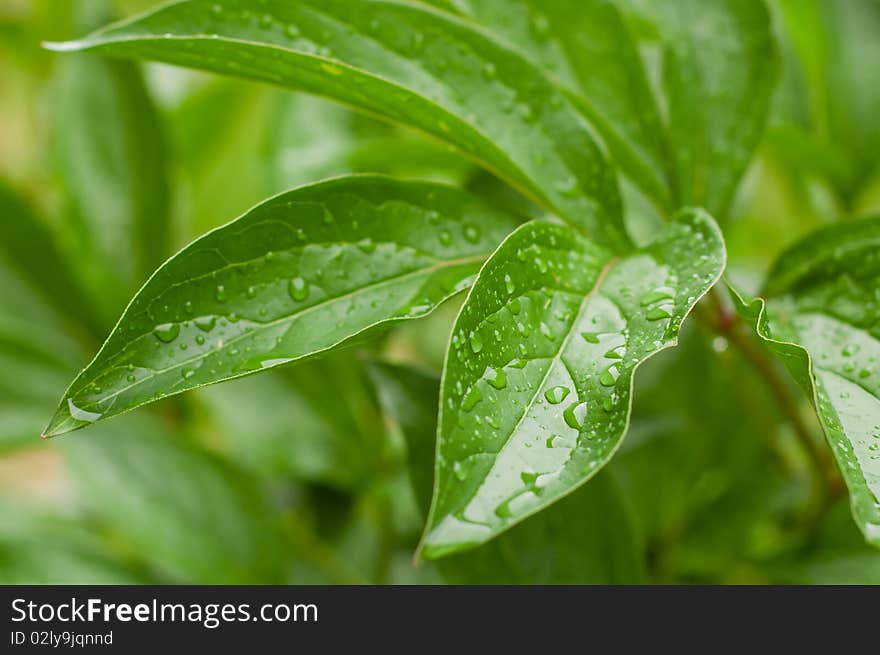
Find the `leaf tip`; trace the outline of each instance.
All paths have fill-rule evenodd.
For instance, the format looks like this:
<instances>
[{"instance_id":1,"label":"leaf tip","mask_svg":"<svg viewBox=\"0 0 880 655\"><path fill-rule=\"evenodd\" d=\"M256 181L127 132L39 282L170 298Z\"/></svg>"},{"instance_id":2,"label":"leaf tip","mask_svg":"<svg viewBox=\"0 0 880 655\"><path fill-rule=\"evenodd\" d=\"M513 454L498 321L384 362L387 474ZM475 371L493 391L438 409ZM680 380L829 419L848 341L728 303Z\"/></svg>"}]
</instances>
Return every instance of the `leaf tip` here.
<instances>
[{"instance_id":1,"label":"leaf tip","mask_svg":"<svg viewBox=\"0 0 880 655\"><path fill-rule=\"evenodd\" d=\"M85 47L83 41L62 41L58 42L52 41L42 41L41 45L44 49L55 52L69 52L81 50Z\"/></svg>"}]
</instances>

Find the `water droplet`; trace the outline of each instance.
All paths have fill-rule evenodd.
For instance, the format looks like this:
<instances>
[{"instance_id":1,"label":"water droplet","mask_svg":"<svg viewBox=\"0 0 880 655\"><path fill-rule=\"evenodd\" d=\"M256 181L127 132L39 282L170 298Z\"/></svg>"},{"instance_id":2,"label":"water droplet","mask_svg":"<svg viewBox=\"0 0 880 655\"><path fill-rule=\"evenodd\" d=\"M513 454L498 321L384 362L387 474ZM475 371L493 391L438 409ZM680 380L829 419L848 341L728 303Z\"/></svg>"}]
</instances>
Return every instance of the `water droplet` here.
<instances>
[{"instance_id":1,"label":"water droplet","mask_svg":"<svg viewBox=\"0 0 880 655\"><path fill-rule=\"evenodd\" d=\"M521 309L521 302L518 297L510 300L508 304L508 308L512 314L516 315L520 313Z\"/></svg>"},{"instance_id":2,"label":"water droplet","mask_svg":"<svg viewBox=\"0 0 880 655\"><path fill-rule=\"evenodd\" d=\"M307 282L301 277L295 277L289 281L288 290L291 297L296 301L301 302L307 299L309 295L309 287Z\"/></svg>"},{"instance_id":3,"label":"water droplet","mask_svg":"<svg viewBox=\"0 0 880 655\"><path fill-rule=\"evenodd\" d=\"M560 403L570 394L570 389L564 386L556 386L545 391L544 396L548 402L555 405Z\"/></svg>"},{"instance_id":4,"label":"water droplet","mask_svg":"<svg viewBox=\"0 0 880 655\"><path fill-rule=\"evenodd\" d=\"M619 370L616 364L612 364L612 365L603 370L599 376L599 380L602 385L608 387L614 386L619 376Z\"/></svg>"},{"instance_id":5,"label":"water droplet","mask_svg":"<svg viewBox=\"0 0 880 655\"><path fill-rule=\"evenodd\" d=\"M861 369L859 372L859 378L864 379L870 376L871 372L867 369Z\"/></svg>"},{"instance_id":6,"label":"water droplet","mask_svg":"<svg viewBox=\"0 0 880 655\"><path fill-rule=\"evenodd\" d=\"M620 345L608 351L603 356L608 359L623 359L626 352L626 346Z\"/></svg>"},{"instance_id":7,"label":"water droplet","mask_svg":"<svg viewBox=\"0 0 880 655\"><path fill-rule=\"evenodd\" d=\"M203 345L205 342L205 337L202 335L197 335L195 338L195 342L199 345Z\"/></svg>"},{"instance_id":8,"label":"water droplet","mask_svg":"<svg viewBox=\"0 0 880 655\"><path fill-rule=\"evenodd\" d=\"M299 36L300 32L297 26L293 24L288 24L285 30L285 32L288 38L295 38Z\"/></svg>"},{"instance_id":9,"label":"water droplet","mask_svg":"<svg viewBox=\"0 0 880 655\"><path fill-rule=\"evenodd\" d=\"M492 80L496 78L497 74L496 66L491 62L487 62L483 67L483 74L486 80Z\"/></svg>"},{"instance_id":10,"label":"water droplet","mask_svg":"<svg viewBox=\"0 0 880 655\"><path fill-rule=\"evenodd\" d=\"M847 357L853 356L859 352L860 348L859 344L848 344L843 348L841 352L842 356Z\"/></svg>"},{"instance_id":11,"label":"water droplet","mask_svg":"<svg viewBox=\"0 0 880 655\"><path fill-rule=\"evenodd\" d=\"M452 235L450 231L445 229L440 232L439 236L439 240L442 245L447 246L452 243Z\"/></svg>"},{"instance_id":12,"label":"water droplet","mask_svg":"<svg viewBox=\"0 0 880 655\"><path fill-rule=\"evenodd\" d=\"M548 36L550 28L549 23L546 17L539 14L533 18L532 24L535 34L540 38L545 38Z\"/></svg>"},{"instance_id":13,"label":"water droplet","mask_svg":"<svg viewBox=\"0 0 880 655\"><path fill-rule=\"evenodd\" d=\"M197 328L205 332L209 332L214 328L216 321L216 317L212 315L208 316L204 316L198 317L194 319L194 323Z\"/></svg>"},{"instance_id":14,"label":"water droplet","mask_svg":"<svg viewBox=\"0 0 880 655\"><path fill-rule=\"evenodd\" d=\"M522 359L512 359L507 365L507 367L517 369L523 369L526 365L527 361Z\"/></svg>"},{"instance_id":15,"label":"water droplet","mask_svg":"<svg viewBox=\"0 0 880 655\"><path fill-rule=\"evenodd\" d=\"M323 224L329 225L334 223L334 217L331 211L325 206L323 209Z\"/></svg>"},{"instance_id":16,"label":"water droplet","mask_svg":"<svg viewBox=\"0 0 880 655\"><path fill-rule=\"evenodd\" d=\"M499 390L504 389L507 385L507 373L502 369L497 369L489 367L486 371L486 378L490 385Z\"/></svg>"},{"instance_id":17,"label":"water droplet","mask_svg":"<svg viewBox=\"0 0 880 655\"><path fill-rule=\"evenodd\" d=\"M482 338L478 332L471 332L469 338L470 346L472 351L476 354L480 352L483 347L483 343Z\"/></svg>"},{"instance_id":18,"label":"water droplet","mask_svg":"<svg viewBox=\"0 0 880 655\"><path fill-rule=\"evenodd\" d=\"M663 306L651 308L646 314L646 318L650 321L655 321L671 317L671 315Z\"/></svg>"},{"instance_id":19,"label":"water droplet","mask_svg":"<svg viewBox=\"0 0 880 655\"><path fill-rule=\"evenodd\" d=\"M478 388L475 384L463 399L461 406L464 411L470 411L476 404L482 400L482 395Z\"/></svg>"},{"instance_id":20,"label":"water droplet","mask_svg":"<svg viewBox=\"0 0 880 655\"><path fill-rule=\"evenodd\" d=\"M167 323L158 325L154 329L154 333L159 340L165 343L169 343L176 339L180 331L180 326L176 323Z\"/></svg>"},{"instance_id":21,"label":"water droplet","mask_svg":"<svg viewBox=\"0 0 880 655\"><path fill-rule=\"evenodd\" d=\"M545 443L547 448L554 448L554 441L559 438L561 438L557 435L550 435L552 436L548 437Z\"/></svg>"},{"instance_id":22,"label":"water droplet","mask_svg":"<svg viewBox=\"0 0 880 655\"><path fill-rule=\"evenodd\" d=\"M274 21L273 17L269 14L263 14L260 19L260 26L265 29L269 28L273 25Z\"/></svg>"},{"instance_id":23,"label":"water droplet","mask_svg":"<svg viewBox=\"0 0 880 655\"><path fill-rule=\"evenodd\" d=\"M593 332L582 332L581 335L584 340L589 343L596 344L600 341L599 337L599 333Z\"/></svg>"},{"instance_id":24,"label":"water droplet","mask_svg":"<svg viewBox=\"0 0 880 655\"><path fill-rule=\"evenodd\" d=\"M218 285L215 293L215 297L218 302L225 302L228 296L224 285Z\"/></svg>"},{"instance_id":25,"label":"water droplet","mask_svg":"<svg viewBox=\"0 0 880 655\"><path fill-rule=\"evenodd\" d=\"M371 239L367 238L358 242L357 246L363 253L368 254L373 253L376 249L376 244Z\"/></svg>"},{"instance_id":26,"label":"water droplet","mask_svg":"<svg viewBox=\"0 0 880 655\"><path fill-rule=\"evenodd\" d=\"M515 283L509 274L505 274L504 279L506 289L508 294L513 294L516 289Z\"/></svg>"},{"instance_id":27,"label":"water droplet","mask_svg":"<svg viewBox=\"0 0 880 655\"><path fill-rule=\"evenodd\" d=\"M253 286L249 286L246 291L246 296L249 298L253 298L255 297L257 293L257 289Z\"/></svg>"},{"instance_id":28,"label":"water droplet","mask_svg":"<svg viewBox=\"0 0 880 655\"><path fill-rule=\"evenodd\" d=\"M130 383L132 383L136 381L136 376L133 374L128 374L126 378L126 380Z\"/></svg>"},{"instance_id":29,"label":"water droplet","mask_svg":"<svg viewBox=\"0 0 880 655\"><path fill-rule=\"evenodd\" d=\"M480 235L480 231L478 227L471 224L469 224L464 227L464 236L467 241L471 243L476 243L479 239Z\"/></svg>"},{"instance_id":30,"label":"water droplet","mask_svg":"<svg viewBox=\"0 0 880 655\"><path fill-rule=\"evenodd\" d=\"M575 177L571 176L567 176L557 181L554 186L555 186L556 190L564 196L571 197L578 195L579 191L578 183Z\"/></svg>"},{"instance_id":31,"label":"water droplet","mask_svg":"<svg viewBox=\"0 0 880 655\"><path fill-rule=\"evenodd\" d=\"M578 402L569 406L563 413L563 417L567 425L568 425L574 429L580 430L583 426L586 420L587 410L587 402Z\"/></svg>"},{"instance_id":32,"label":"water droplet","mask_svg":"<svg viewBox=\"0 0 880 655\"><path fill-rule=\"evenodd\" d=\"M186 301L184 304L184 311L190 316L193 312L193 305L191 301Z\"/></svg>"},{"instance_id":33,"label":"water droplet","mask_svg":"<svg viewBox=\"0 0 880 655\"><path fill-rule=\"evenodd\" d=\"M667 288L662 288L649 291L642 295L640 299L640 303L643 307L674 298L674 294L672 290Z\"/></svg>"},{"instance_id":34,"label":"water droplet","mask_svg":"<svg viewBox=\"0 0 880 655\"><path fill-rule=\"evenodd\" d=\"M537 116L532 106L526 103L522 103L519 107L518 111L523 120L527 122L534 122Z\"/></svg>"},{"instance_id":35,"label":"water droplet","mask_svg":"<svg viewBox=\"0 0 880 655\"><path fill-rule=\"evenodd\" d=\"M188 379L192 377L195 373L195 370L190 368L183 368L181 372L183 379Z\"/></svg>"},{"instance_id":36,"label":"water droplet","mask_svg":"<svg viewBox=\"0 0 880 655\"><path fill-rule=\"evenodd\" d=\"M464 481L466 478L466 472L460 461L455 461L453 465L453 472L456 478L460 481Z\"/></svg>"}]
</instances>

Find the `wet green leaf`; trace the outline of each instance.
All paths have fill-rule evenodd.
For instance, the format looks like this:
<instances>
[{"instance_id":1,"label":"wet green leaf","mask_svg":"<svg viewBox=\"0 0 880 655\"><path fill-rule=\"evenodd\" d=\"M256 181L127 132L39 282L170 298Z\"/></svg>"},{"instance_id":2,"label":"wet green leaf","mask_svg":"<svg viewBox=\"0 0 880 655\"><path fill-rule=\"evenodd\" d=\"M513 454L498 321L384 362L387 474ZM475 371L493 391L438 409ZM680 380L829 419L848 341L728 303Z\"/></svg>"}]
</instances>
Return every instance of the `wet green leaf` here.
<instances>
[{"instance_id":1,"label":"wet green leaf","mask_svg":"<svg viewBox=\"0 0 880 655\"><path fill-rule=\"evenodd\" d=\"M438 564L441 573L448 582L456 584L622 584L640 582L644 575L644 557L633 519L618 486L610 474L602 472L589 484L522 525L517 526L496 540L473 551L444 558ZM430 505L436 436L439 378L432 373L412 368L385 364L373 364L371 368L383 408L399 426L406 441L411 481L423 515L427 515Z\"/></svg>"},{"instance_id":2,"label":"wet green leaf","mask_svg":"<svg viewBox=\"0 0 880 655\"><path fill-rule=\"evenodd\" d=\"M144 16L106 28L82 40L51 46L59 50L92 50L106 54L151 59L271 82L327 96L362 110L421 129L461 149L573 223L585 226L596 240L617 250L629 244L623 225L616 177L592 136L590 127L561 91L523 57L452 16L420 5L394 1L365 3L348 0L257 1L253 0L190 0L169 5Z\"/></svg>"},{"instance_id":3,"label":"wet green leaf","mask_svg":"<svg viewBox=\"0 0 880 655\"><path fill-rule=\"evenodd\" d=\"M637 34L650 79L660 98L659 104L665 108L675 179L675 198L680 205L696 204L721 217L725 217L738 183L761 136L777 74L777 51L770 18L762 0L686 0L674 2L651 0L625 0L621 6Z\"/></svg>"},{"instance_id":4,"label":"wet green leaf","mask_svg":"<svg viewBox=\"0 0 880 655\"><path fill-rule=\"evenodd\" d=\"M449 297L468 287L482 262L517 222L454 188L433 184L395 181L375 176L343 178L293 190L266 201L235 221L200 238L163 265L134 298L96 358L72 384L45 433L51 437L169 395L310 356L340 345L371 327L424 316Z\"/></svg>"},{"instance_id":5,"label":"wet green leaf","mask_svg":"<svg viewBox=\"0 0 880 655\"><path fill-rule=\"evenodd\" d=\"M809 394L850 493L853 515L869 543L880 545L880 293L880 217L839 224L813 233L780 256L769 275L761 298L749 299L730 287L739 312L753 325L765 344L782 362L795 379Z\"/></svg>"},{"instance_id":6,"label":"wet green leaf","mask_svg":"<svg viewBox=\"0 0 880 655\"><path fill-rule=\"evenodd\" d=\"M496 37L519 50L575 93L575 104L601 134L621 168L636 185L664 209L698 204L724 219L734 192L761 135L776 77L777 56L769 16L761 0L689 0L677 2L630 0L614 3L603 0L512 0L501 13L495 0L471 0L454 6L491 30Z\"/></svg>"},{"instance_id":7,"label":"wet green leaf","mask_svg":"<svg viewBox=\"0 0 880 655\"><path fill-rule=\"evenodd\" d=\"M55 159L68 199L67 218L61 229L62 242L73 258L80 281L101 311L105 326L114 319L131 293L168 254L169 210L168 170L159 118L136 67L128 62L107 60L91 55L77 55L62 62L55 99L54 130Z\"/></svg>"},{"instance_id":8,"label":"wet green leaf","mask_svg":"<svg viewBox=\"0 0 880 655\"><path fill-rule=\"evenodd\" d=\"M662 208L669 210L671 202L666 136L632 30L628 27L617 6L604 0L508 0L500 12L497 0L472 0L456 5L456 9L492 31L493 36L509 47L519 50L544 71L550 74L573 93L573 101L600 133L624 173ZM445 3L434 0L433 4L441 6Z\"/></svg>"},{"instance_id":9,"label":"wet green leaf","mask_svg":"<svg viewBox=\"0 0 880 655\"><path fill-rule=\"evenodd\" d=\"M509 237L484 266L455 324L445 366L440 407L435 494L422 549L426 557L436 557L482 543L580 486L608 461L621 442L628 426L634 369L646 358L675 343L681 323L695 303L719 279L725 259L722 237L713 219L700 210L683 210L650 245L619 258L564 227L538 222L526 224Z\"/></svg>"}]
</instances>

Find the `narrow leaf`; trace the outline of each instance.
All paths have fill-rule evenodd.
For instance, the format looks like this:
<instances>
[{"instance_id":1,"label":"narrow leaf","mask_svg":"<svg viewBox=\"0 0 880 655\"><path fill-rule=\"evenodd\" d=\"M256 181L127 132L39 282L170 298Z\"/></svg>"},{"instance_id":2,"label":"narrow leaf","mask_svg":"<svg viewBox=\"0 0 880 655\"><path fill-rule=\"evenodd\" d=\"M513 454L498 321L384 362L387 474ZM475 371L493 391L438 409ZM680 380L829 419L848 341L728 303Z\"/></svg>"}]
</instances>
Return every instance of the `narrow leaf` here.
<instances>
[{"instance_id":1,"label":"narrow leaf","mask_svg":"<svg viewBox=\"0 0 880 655\"><path fill-rule=\"evenodd\" d=\"M880 546L880 293L880 217L836 225L813 234L794 246L779 258L769 275L762 298L748 299L731 287L739 312L752 324L769 349L779 358L795 379L810 395L850 493L853 512L857 523L869 542Z\"/></svg>"},{"instance_id":2,"label":"narrow leaf","mask_svg":"<svg viewBox=\"0 0 880 655\"><path fill-rule=\"evenodd\" d=\"M621 584L639 582L644 578L644 556L632 516L614 479L603 471L591 483L536 517L476 550L445 558L437 563L441 573L450 584ZM427 516L431 497L437 417L438 377L428 372L405 367L374 363L370 367L382 406L400 427L407 445L411 481L421 510Z\"/></svg>"},{"instance_id":3,"label":"narrow leaf","mask_svg":"<svg viewBox=\"0 0 880 655\"><path fill-rule=\"evenodd\" d=\"M77 272L82 283L103 311L104 327L115 317L131 293L167 255L169 227L169 196L164 141L157 113L137 68L128 62L106 60L94 56L80 55L64 61L59 76L53 137L55 160L67 194L68 217L61 235L67 250L76 255Z\"/></svg>"},{"instance_id":4,"label":"narrow leaf","mask_svg":"<svg viewBox=\"0 0 880 655\"><path fill-rule=\"evenodd\" d=\"M146 58L290 86L328 97L391 120L414 126L453 144L570 221L585 226L599 242L619 250L630 243L623 226L616 177L593 138L590 127L561 91L526 59L453 16L421 5L395 1L356 2L352 0L224 0L190 0L177 2L140 17L110 27L80 41L51 45L58 50L91 49L111 55Z\"/></svg>"},{"instance_id":5,"label":"narrow leaf","mask_svg":"<svg viewBox=\"0 0 880 655\"><path fill-rule=\"evenodd\" d=\"M629 419L633 372L645 358L675 343L680 325L697 300L715 283L724 266L725 254L721 235L713 220L701 210L685 210L648 246L619 258L564 227L538 222L526 224L509 237L484 266L456 322L444 371L438 433L436 489L422 548L426 557L436 557L484 542L581 485L610 459L626 432Z\"/></svg>"},{"instance_id":6,"label":"narrow leaf","mask_svg":"<svg viewBox=\"0 0 880 655\"><path fill-rule=\"evenodd\" d=\"M441 185L400 182L373 176L343 178L290 191L262 203L237 220L198 239L163 265L136 295L94 361L74 380L45 434L53 436L123 412L159 398L306 357L330 349L379 324L422 317L447 298L469 286L480 264L517 223L468 195Z\"/></svg>"}]
</instances>

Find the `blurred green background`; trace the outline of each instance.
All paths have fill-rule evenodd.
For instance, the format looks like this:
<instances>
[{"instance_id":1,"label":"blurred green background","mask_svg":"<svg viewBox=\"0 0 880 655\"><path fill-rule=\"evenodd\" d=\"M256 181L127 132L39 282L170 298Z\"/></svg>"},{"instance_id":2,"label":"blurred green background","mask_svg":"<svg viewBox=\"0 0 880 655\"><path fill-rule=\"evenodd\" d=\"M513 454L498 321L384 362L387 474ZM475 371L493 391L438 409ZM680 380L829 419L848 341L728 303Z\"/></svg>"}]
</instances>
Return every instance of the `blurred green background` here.
<instances>
[{"instance_id":1,"label":"blurred green background","mask_svg":"<svg viewBox=\"0 0 880 655\"><path fill-rule=\"evenodd\" d=\"M720 339L690 324L678 348L662 353L639 370L633 427L607 473L590 483L536 533L522 527L492 544L439 565L410 561L422 524L420 501L412 487L403 430L430 423L430 402L457 303L350 351L179 396L58 440L38 439L65 387L91 358L135 290L162 259L203 232L230 220L269 195L305 183L349 172L374 172L457 183L526 214L535 211L517 195L449 149L419 134L374 121L315 97L159 65L139 66L81 54L60 56L41 49L41 41L67 39L156 4L151 0L0 0L0 583L431 583L448 582L880 583L880 553L862 544L844 496L816 517L810 503L809 467L761 382ZM740 188L727 235L732 278L751 291L778 251L819 225L880 210L880 3L873 0L773 0L771 6L784 64L765 138ZM406 415L389 410L413 388L424 391ZM138 262L132 242L153 239L155 259ZM143 216L155 217L150 234L129 230ZM816 423L804 400L804 420Z\"/></svg>"}]
</instances>

